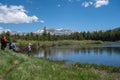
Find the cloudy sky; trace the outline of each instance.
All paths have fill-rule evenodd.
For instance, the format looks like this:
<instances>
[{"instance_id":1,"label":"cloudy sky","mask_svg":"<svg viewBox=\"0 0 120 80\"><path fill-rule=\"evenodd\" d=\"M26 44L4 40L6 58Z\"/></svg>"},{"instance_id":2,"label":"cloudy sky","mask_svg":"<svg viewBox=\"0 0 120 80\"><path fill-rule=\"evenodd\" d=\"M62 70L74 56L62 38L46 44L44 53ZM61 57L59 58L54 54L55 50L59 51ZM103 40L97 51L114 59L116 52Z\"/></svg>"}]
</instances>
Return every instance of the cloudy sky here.
<instances>
[{"instance_id":1,"label":"cloudy sky","mask_svg":"<svg viewBox=\"0 0 120 80\"><path fill-rule=\"evenodd\" d=\"M13 31L26 32L34 32L38 29L42 29L45 25L48 28L61 28L70 29L76 31L85 31L102 30L106 30L115 28L120 27L120 0L0 0L0 28L9 29Z\"/></svg>"}]
</instances>

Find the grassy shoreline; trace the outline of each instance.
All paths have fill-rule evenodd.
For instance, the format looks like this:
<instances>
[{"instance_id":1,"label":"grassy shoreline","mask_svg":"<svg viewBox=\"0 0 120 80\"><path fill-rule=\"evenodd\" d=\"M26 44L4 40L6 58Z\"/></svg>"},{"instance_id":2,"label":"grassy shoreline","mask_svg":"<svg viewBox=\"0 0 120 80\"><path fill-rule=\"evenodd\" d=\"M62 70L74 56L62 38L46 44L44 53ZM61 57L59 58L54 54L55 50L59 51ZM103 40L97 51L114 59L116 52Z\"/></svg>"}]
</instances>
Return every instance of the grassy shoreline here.
<instances>
[{"instance_id":1,"label":"grassy shoreline","mask_svg":"<svg viewBox=\"0 0 120 80\"><path fill-rule=\"evenodd\" d=\"M32 49L35 50L41 48L51 47L62 46L76 45L83 47L90 46L93 45L91 46L95 45L93 46L97 45L101 45L105 43L103 41L99 41L87 40L80 40L82 41L74 40L67 40L53 41L28 41L22 40L18 40L16 44L19 50L21 49L23 52L28 44L29 43L33 44L32 45Z\"/></svg>"},{"instance_id":2,"label":"grassy shoreline","mask_svg":"<svg viewBox=\"0 0 120 80\"><path fill-rule=\"evenodd\" d=\"M107 70L108 66L105 66L102 68L98 66L95 67L95 66L87 64L86 65L78 64L71 65L69 66L62 63L61 62L53 61L46 59L41 58L39 59L31 57L29 57L26 55L18 53L15 53L11 51L7 50L3 51L0 51L0 80L119 80L120 78L120 72L113 69L118 69L120 70L120 68L112 67L110 67L110 70L112 69L114 70L112 71L111 71Z\"/></svg>"},{"instance_id":3,"label":"grassy shoreline","mask_svg":"<svg viewBox=\"0 0 120 80\"><path fill-rule=\"evenodd\" d=\"M103 44L105 42L101 41L97 40L99 41L96 40L95 41L93 40L79 40L81 41L77 40L65 40L51 41L33 41L29 40L31 41L22 40L18 40L17 43L24 44L25 45L29 43L36 44L38 44L42 46L43 45L49 46L52 45L59 45L57 46L62 45L74 45L72 44L76 45L87 44Z\"/></svg>"}]
</instances>

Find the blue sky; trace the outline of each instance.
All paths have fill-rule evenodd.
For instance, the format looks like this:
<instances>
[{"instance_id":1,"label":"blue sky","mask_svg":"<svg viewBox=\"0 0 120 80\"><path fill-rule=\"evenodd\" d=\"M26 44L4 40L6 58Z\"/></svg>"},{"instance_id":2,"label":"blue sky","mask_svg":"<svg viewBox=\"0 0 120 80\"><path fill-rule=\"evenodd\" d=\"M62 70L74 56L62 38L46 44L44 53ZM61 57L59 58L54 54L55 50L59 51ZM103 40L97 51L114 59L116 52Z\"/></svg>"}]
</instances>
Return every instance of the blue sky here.
<instances>
[{"instance_id":1,"label":"blue sky","mask_svg":"<svg viewBox=\"0 0 120 80\"><path fill-rule=\"evenodd\" d=\"M70 29L76 31L84 31L103 30L113 29L119 27L120 27L120 0L0 0L0 27L4 28L5 29L9 29L13 31L26 32L34 32L38 30L38 29L42 29L45 25L48 28L61 28Z\"/></svg>"}]
</instances>

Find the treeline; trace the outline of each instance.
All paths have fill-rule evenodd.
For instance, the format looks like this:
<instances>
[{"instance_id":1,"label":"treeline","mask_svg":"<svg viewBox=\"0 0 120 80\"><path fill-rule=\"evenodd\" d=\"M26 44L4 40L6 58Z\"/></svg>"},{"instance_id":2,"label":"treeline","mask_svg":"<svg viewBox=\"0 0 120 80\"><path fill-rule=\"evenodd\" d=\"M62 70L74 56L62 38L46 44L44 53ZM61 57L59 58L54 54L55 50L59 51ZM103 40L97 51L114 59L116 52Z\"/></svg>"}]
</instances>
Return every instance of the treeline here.
<instances>
[{"instance_id":1,"label":"treeline","mask_svg":"<svg viewBox=\"0 0 120 80\"><path fill-rule=\"evenodd\" d=\"M87 32L78 32L72 33L69 35L54 35L56 34L52 35L49 33L48 34L46 30L44 27L44 32L40 35L41 34L37 34L30 32L32 33L29 33L21 35L19 34L11 35L10 32L7 32L0 35L4 35L7 36L8 40L29 40L44 41L49 41L64 40L95 40L110 41L119 41L120 39L120 30L115 30L101 31Z\"/></svg>"}]
</instances>

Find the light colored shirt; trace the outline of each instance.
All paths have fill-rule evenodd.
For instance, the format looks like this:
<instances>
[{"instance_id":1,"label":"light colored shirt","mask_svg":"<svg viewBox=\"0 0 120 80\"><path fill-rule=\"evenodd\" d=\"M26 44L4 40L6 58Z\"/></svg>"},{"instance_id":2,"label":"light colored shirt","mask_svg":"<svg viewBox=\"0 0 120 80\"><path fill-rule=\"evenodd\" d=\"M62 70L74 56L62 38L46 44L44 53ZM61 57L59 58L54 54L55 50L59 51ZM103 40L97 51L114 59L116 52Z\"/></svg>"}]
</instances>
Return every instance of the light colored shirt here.
<instances>
[{"instance_id":1,"label":"light colored shirt","mask_svg":"<svg viewBox=\"0 0 120 80\"><path fill-rule=\"evenodd\" d=\"M28 45L28 51L31 51L31 47L32 46Z\"/></svg>"}]
</instances>

